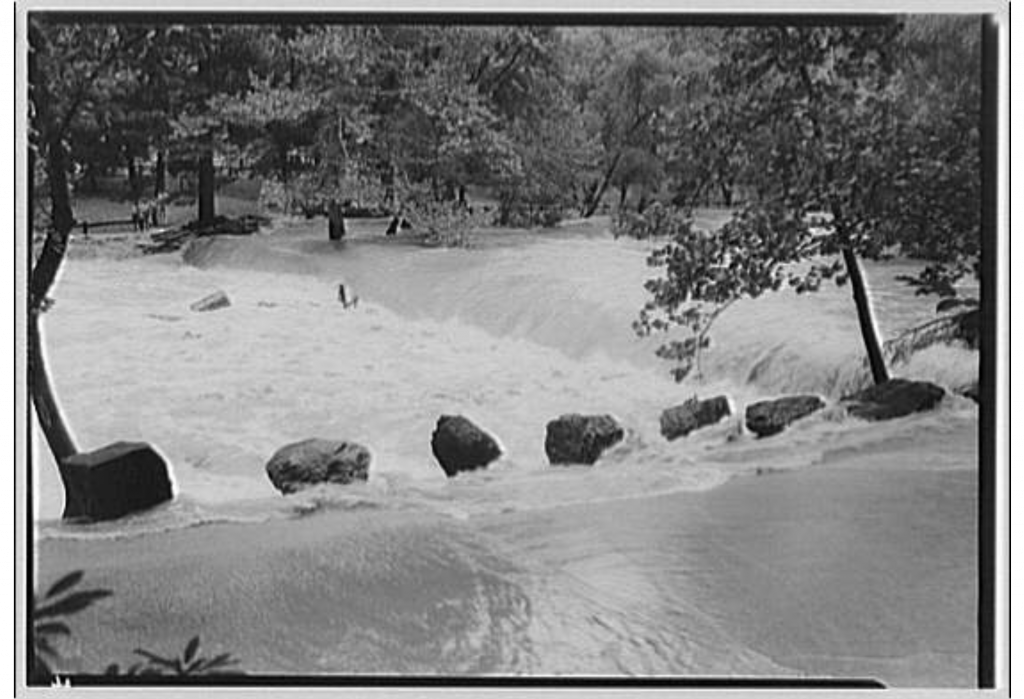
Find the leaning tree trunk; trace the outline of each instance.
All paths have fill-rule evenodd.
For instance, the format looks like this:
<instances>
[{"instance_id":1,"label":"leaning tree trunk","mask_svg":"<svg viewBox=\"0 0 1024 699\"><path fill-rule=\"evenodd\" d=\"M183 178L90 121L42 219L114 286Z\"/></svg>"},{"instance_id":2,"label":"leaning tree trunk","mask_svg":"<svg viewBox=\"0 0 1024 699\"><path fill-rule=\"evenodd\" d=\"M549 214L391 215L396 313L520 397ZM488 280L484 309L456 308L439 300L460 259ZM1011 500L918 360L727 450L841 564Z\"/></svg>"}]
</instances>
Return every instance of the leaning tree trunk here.
<instances>
[{"instance_id":1,"label":"leaning tree trunk","mask_svg":"<svg viewBox=\"0 0 1024 699\"><path fill-rule=\"evenodd\" d=\"M49 304L47 298L65 256L69 235L74 223L67 177L67 153L59 138L53 138L47 145L47 171L52 209L52 225L48 232L41 252L30 273L28 313L28 379L30 395L41 428L60 472L67 499L64 514L65 518L78 516L81 512L80 504L71 499L63 461L78 451L58 406L49 379L41 340L40 316Z\"/></svg>"},{"instance_id":2,"label":"leaning tree trunk","mask_svg":"<svg viewBox=\"0 0 1024 699\"><path fill-rule=\"evenodd\" d=\"M856 255L850 247L843 247L842 254L850 281L862 337L864 341L872 377L875 384L880 384L890 380L873 316L871 305L867 293L866 285L860 265Z\"/></svg>"},{"instance_id":3,"label":"leaning tree trunk","mask_svg":"<svg viewBox=\"0 0 1024 699\"><path fill-rule=\"evenodd\" d=\"M601 201L610 185L618 164L622 156L622 151L618 151L596 188L592 191L589 199L586 203L582 214L582 218L589 218L596 212L600 205Z\"/></svg>"},{"instance_id":4,"label":"leaning tree trunk","mask_svg":"<svg viewBox=\"0 0 1024 699\"><path fill-rule=\"evenodd\" d=\"M64 460L75 455L78 451L57 404L49 379L45 357L42 346L40 309L30 309L28 327L28 377L31 397L39 423L58 468L64 488L65 497L64 518L72 518L85 514L81 504L73 498L74 489L69 486Z\"/></svg>"}]
</instances>

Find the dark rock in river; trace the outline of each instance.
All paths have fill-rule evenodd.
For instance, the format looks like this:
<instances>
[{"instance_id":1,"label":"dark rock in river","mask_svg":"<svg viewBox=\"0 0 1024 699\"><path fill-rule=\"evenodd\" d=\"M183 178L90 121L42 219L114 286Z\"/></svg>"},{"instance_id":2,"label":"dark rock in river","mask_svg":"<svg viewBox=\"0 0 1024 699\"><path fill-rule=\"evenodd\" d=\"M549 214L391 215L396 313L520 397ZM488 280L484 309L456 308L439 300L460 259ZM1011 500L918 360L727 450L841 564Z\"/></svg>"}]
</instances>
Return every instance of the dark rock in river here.
<instances>
[{"instance_id":1,"label":"dark rock in river","mask_svg":"<svg viewBox=\"0 0 1024 699\"><path fill-rule=\"evenodd\" d=\"M946 391L933 383L896 378L870 387L857 393L843 398L842 402L850 415L867 420L887 420L931 409L941 401Z\"/></svg>"},{"instance_id":2,"label":"dark rock in river","mask_svg":"<svg viewBox=\"0 0 1024 699\"><path fill-rule=\"evenodd\" d=\"M221 290L207 296L194 303L190 306L190 310L197 312L203 312L215 310L226 307L231 305L230 301L226 293Z\"/></svg>"},{"instance_id":3,"label":"dark rock in river","mask_svg":"<svg viewBox=\"0 0 1024 699\"><path fill-rule=\"evenodd\" d=\"M972 382L972 383L962 386L955 390L956 393L972 400L976 403L980 403L980 394L979 385L977 381Z\"/></svg>"},{"instance_id":4,"label":"dark rock in river","mask_svg":"<svg viewBox=\"0 0 1024 699\"><path fill-rule=\"evenodd\" d=\"M431 442L432 451L447 476L451 477L462 471L472 470L485 467L501 456L502 452L496 440L469 420L463 416L443 415L438 420Z\"/></svg>"},{"instance_id":5,"label":"dark rock in river","mask_svg":"<svg viewBox=\"0 0 1024 699\"><path fill-rule=\"evenodd\" d=\"M958 315L956 319L957 323L957 337L962 340L972 349L979 349L980 345L980 311L975 309Z\"/></svg>"},{"instance_id":6,"label":"dark rock in river","mask_svg":"<svg viewBox=\"0 0 1024 699\"><path fill-rule=\"evenodd\" d=\"M118 442L95 451L76 454L63 461L61 470L64 477L66 493L65 518L85 518L91 520L108 520L147 509L169 500L173 497L172 486L168 466L160 455L149 444L137 442Z\"/></svg>"},{"instance_id":7,"label":"dark rock in river","mask_svg":"<svg viewBox=\"0 0 1024 699\"><path fill-rule=\"evenodd\" d=\"M723 395L700 401L695 398L680 405L667 409L662 412L660 419L661 434L670 441L686 435L699 428L717 423L732 412L728 396Z\"/></svg>"},{"instance_id":8,"label":"dark rock in river","mask_svg":"<svg viewBox=\"0 0 1024 699\"><path fill-rule=\"evenodd\" d=\"M779 433L792 423L823 408L825 404L821 398L815 395L786 396L779 399L762 401L748 405L745 412L745 419L746 427L760 437L770 436Z\"/></svg>"},{"instance_id":9,"label":"dark rock in river","mask_svg":"<svg viewBox=\"0 0 1024 699\"><path fill-rule=\"evenodd\" d=\"M567 464L580 464L591 465L599 458L603 451L622 440L625 434L623 429L611 415L591 415L569 414L560 417L548 423L545 442L545 450L550 463L554 465Z\"/></svg>"},{"instance_id":10,"label":"dark rock in river","mask_svg":"<svg viewBox=\"0 0 1024 699\"><path fill-rule=\"evenodd\" d=\"M272 457L266 466L267 473L274 486L284 494L289 494L320 483L348 484L354 481L367 481L371 456L369 450L363 446L352 442L318 439L309 439L280 448Z\"/></svg>"}]
</instances>

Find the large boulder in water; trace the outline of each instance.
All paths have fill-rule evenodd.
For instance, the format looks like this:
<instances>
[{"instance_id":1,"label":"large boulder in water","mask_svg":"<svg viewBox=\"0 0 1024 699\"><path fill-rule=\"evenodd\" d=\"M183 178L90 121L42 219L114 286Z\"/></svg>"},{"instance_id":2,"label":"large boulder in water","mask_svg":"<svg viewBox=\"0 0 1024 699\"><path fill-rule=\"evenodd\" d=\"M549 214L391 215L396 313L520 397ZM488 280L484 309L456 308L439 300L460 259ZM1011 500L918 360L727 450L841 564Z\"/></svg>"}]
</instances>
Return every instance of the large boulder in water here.
<instances>
[{"instance_id":1,"label":"large boulder in water","mask_svg":"<svg viewBox=\"0 0 1024 699\"><path fill-rule=\"evenodd\" d=\"M284 494L289 494L320 483L348 484L354 481L367 481L371 455L367 447L351 442L313 438L287 445L277 451L266 465L266 471L274 486Z\"/></svg>"},{"instance_id":2,"label":"large boulder in water","mask_svg":"<svg viewBox=\"0 0 1024 699\"><path fill-rule=\"evenodd\" d=\"M149 444L138 442L117 442L95 451L76 454L63 460L61 469L66 489L66 502L64 517L69 519L82 518L96 521L113 519L150 508L169 500L174 496L169 469L163 458Z\"/></svg>"},{"instance_id":3,"label":"large boulder in water","mask_svg":"<svg viewBox=\"0 0 1024 699\"><path fill-rule=\"evenodd\" d=\"M842 399L842 403L851 416L874 421L891 419L931 409L941 401L945 394L944 389L932 383L897 378L875 385Z\"/></svg>"},{"instance_id":4,"label":"large boulder in water","mask_svg":"<svg viewBox=\"0 0 1024 699\"><path fill-rule=\"evenodd\" d=\"M461 415L442 415L438 421L431 442L432 452L447 476L451 477L462 471L473 470L485 467L501 456L502 452L496 440L489 434Z\"/></svg>"},{"instance_id":5,"label":"large boulder in water","mask_svg":"<svg viewBox=\"0 0 1024 699\"><path fill-rule=\"evenodd\" d=\"M624 430L611 415L590 415L568 414L563 415L547 424L545 451L551 465L574 464L592 465L599 458L603 451L622 440L625 435Z\"/></svg>"},{"instance_id":6,"label":"large boulder in water","mask_svg":"<svg viewBox=\"0 0 1024 699\"><path fill-rule=\"evenodd\" d=\"M722 419L732 413L730 402L727 396L723 395L700 401L695 398L675 407L669 408L662 412L660 419L661 434L670 441L686 435L699 428L717 423Z\"/></svg>"},{"instance_id":7,"label":"large boulder in water","mask_svg":"<svg viewBox=\"0 0 1024 699\"><path fill-rule=\"evenodd\" d=\"M747 406L745 413L745 423L747 428L759 437L771 436L784 430L788 425L821 409L826 405L819 396L814 395L785 396L778 399L761 401Z\"/></svg>"}]
</instances>

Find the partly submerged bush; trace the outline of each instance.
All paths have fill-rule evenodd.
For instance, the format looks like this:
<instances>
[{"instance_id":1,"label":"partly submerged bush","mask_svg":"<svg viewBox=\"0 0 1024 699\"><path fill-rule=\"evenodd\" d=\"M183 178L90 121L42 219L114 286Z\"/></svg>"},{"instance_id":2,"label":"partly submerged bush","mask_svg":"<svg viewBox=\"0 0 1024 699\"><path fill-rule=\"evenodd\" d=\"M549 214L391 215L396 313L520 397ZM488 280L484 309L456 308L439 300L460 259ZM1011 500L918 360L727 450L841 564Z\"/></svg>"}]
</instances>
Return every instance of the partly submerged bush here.
<instances>
[{"instance_id":1,"label":"partly submerged bush","mask_svg":"<svg viewBox=\"0 0 1024 699\"><path fill-rule=\"evenodd\" d=\"M468 247L471 243L472 233L485 224L484 216L476 213L470 208L449 202L438 201L427 196L408 199L404 208L404 214L414 228L425 233L425 243L447 247Z\"/></svg>"},{"instance_id":2,"label":"partly submerged bush","mask_svg":"<svg viewBox=\"0 0 1024 699\"><path fill-rule=\"evenodd\" d=\"M656 237L668 237L672 238L689 229L692 224L692 218L688 210L668 206L656 201L649 206L642 212L620 210L613 220L612 232L615 237L626 236L640 240L644 240Z\"/></svg>"}]
</instances>

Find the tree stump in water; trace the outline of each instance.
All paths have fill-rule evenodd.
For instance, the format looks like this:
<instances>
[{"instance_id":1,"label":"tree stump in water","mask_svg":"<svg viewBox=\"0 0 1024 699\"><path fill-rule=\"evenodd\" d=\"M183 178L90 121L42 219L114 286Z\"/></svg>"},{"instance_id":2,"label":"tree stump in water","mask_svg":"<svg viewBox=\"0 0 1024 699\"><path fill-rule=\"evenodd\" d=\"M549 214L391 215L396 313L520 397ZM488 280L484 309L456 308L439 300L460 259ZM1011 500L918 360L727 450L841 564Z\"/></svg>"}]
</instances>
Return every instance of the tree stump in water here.
<instances>
[{"instance_id":1,"label":"tree stump in water","mask_svg":"<svg viewBox=\"0 0 1024 699\"><path fill-rule=\"evenodd\" d=\"M343 239L346 233L343 212L341 205L337 201L332 201L328 207L329 237L330 241L339 241Z\"/></svg>"}]
</instances>

